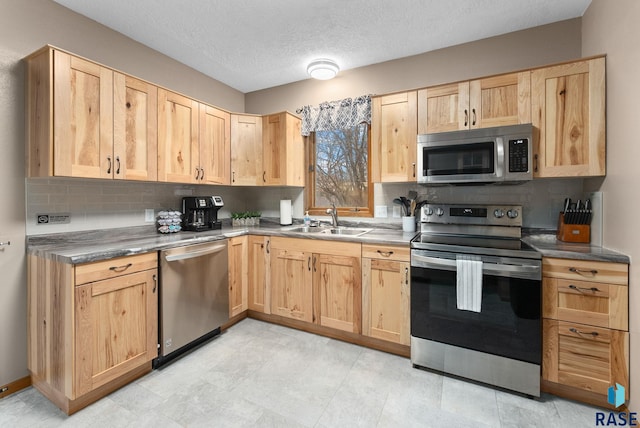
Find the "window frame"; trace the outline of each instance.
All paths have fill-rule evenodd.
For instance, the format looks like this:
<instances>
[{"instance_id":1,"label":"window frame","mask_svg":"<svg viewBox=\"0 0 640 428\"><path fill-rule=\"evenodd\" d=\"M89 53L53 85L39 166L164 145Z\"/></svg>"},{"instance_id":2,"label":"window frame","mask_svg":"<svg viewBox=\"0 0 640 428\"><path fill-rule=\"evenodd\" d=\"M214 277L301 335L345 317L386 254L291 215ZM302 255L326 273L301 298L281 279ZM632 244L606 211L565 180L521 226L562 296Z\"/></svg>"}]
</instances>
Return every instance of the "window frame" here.
<instances>
[{"instance_id":1,"label":"window frame","mask_svg":"<svg viewBox=\"0 0 640 428\"><path fill-rule=\"evenodd\" d=\"M316 149L315 132L311 132L309 136L305 137L305 159L307 163L305 194L305 211L309 211L309 215L326 216L326 209L331 207L316 207L312 205L315 200L315 171ZM371 173L371 155L372 151L371 134L371 124L367 124L367 191L368 207L337 207L338 217L373 217L374 209L373 210L374 198L373 184Z\"/></svg>"}]
</instances>

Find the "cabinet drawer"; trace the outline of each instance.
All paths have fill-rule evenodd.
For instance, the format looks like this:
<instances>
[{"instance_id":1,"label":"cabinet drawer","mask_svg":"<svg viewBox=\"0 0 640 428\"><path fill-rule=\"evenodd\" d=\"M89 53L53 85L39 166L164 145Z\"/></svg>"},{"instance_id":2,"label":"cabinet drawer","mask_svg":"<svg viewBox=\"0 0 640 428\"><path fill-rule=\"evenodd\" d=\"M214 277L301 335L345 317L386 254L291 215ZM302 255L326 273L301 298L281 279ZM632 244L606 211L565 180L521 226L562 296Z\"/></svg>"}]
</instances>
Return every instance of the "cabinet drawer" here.
<instances>
[{"instance_id":1,"label":"cabinet drawer","mask_svg":"<svg viewBox=\"0 0 640 428\"><path fill-rule=\"evenodd\" d=\"M628 333L616 330L605 329L574 323L544 319L543 324L543 360L542 375L545 380L601 394L606 396L608 388L615 383L621 384L628 390L629 341Z\"/></svg>"},{"instance_id":2,"label":"cabinet drawer","mask_svg":"<svg viewBox=\"0 0 640 428\"><path fill-rule=\"evenodd\" d=\"M628 285L628 265L623 263L618 263L587 261L578 260L547 258L543 258L543 275L556 278L560 278L579 281L592 281L611 284L624 285Z\"/></svg>"},{"instance_id":3,"label":"cabinet drawer","mask_svg":"<svg viewBox=\"0 0 640 428\"><path fill-rule=\"evenodd\" d=\"M410 250L409 246L388 246L382 245L362 244L362 257L365 258L400 261L410 262Z\"/></svg>"},{"instance_id":4,"label":"cabinet drawer","mask_svg":"<svg viewBox=\"0 0 640 428\"><path fill-rule=\"evenodd\" d=\"M620 330L628 330L628 286L614 285L595 282L569 280L545 277L543 281L543 317L559 320L580 323L595 326Z\"/></svg>"},{"instance_id":5,"label":"cabinet drawer","mask_svg":"<svg viewBox=\"0 0 640 428\"><path fill-rule=\"evenodd\" d=\"M108 279L135 272L157 268L157 252L153 252L137 255L117 258L96 262L77 265L75 268L75 286L101 280Z\"/></svg>"}]
</instances>

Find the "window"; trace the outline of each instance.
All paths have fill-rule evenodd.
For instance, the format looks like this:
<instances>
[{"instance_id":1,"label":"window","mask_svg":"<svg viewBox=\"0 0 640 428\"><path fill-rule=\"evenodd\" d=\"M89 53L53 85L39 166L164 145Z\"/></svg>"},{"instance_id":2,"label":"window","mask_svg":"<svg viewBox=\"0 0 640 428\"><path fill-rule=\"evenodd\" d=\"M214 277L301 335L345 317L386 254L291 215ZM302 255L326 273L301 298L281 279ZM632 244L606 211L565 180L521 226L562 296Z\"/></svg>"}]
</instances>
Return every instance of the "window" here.
<instances>
[{"instance_id":1,"label":"window","mask_svg":"<svg viewBox=\"0 0 640 428\"><path fill-rule=\"evenodd\" d=\"M366 123L361 123L353 127L333 130L317 130L310 135L309 166L309 176L307 192L309 213L319 215L326 214L326 210L334 203L340 216L371 216L372 188L370 181L369 162L369 146L370 126Z\"/></svg>"}]
</instances>

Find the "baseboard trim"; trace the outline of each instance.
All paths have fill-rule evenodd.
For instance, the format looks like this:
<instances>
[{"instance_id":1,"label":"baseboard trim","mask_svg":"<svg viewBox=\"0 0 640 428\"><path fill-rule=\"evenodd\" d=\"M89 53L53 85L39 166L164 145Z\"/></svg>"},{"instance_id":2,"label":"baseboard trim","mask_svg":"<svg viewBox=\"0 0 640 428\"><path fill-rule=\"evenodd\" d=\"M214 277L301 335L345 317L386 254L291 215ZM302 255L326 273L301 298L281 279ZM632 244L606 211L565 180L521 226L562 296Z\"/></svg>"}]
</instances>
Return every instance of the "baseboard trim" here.
<instances>
[{"instance_id":1,"label":"baseboard trim","mask_svg":"<svg viewBox=\"0 0 640 428\"><path fill-rule=\"evenodd\" d=\"M0 387L0 399L13 394L32 385L30 376L26 376L26 377L16 380L8 384L4 385Z\"/></svg>"}]
</instances>

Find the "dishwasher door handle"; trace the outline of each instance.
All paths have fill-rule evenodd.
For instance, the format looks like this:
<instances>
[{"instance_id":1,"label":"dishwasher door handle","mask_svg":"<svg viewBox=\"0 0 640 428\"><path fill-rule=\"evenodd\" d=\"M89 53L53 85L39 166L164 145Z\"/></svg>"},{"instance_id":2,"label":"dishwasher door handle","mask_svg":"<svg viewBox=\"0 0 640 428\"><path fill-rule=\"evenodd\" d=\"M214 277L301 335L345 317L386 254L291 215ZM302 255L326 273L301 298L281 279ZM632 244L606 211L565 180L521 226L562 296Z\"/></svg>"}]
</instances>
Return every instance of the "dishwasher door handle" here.
<instances>
[{"instance_id":1,"label":"dishwasher door handle","mask_svg":"<svg viewBox=\"0 0 640 428\"><path fill-rule=\"evenodd\" d=\"M168 262L172 262L196 258L207 255L220 252L226 249L228 245L224 244L223 245L219 245L202 250L196 251L187 252L176 254L166 254L164 259Z\"/></svg>"}]
</instances>

